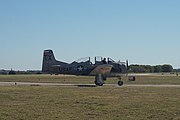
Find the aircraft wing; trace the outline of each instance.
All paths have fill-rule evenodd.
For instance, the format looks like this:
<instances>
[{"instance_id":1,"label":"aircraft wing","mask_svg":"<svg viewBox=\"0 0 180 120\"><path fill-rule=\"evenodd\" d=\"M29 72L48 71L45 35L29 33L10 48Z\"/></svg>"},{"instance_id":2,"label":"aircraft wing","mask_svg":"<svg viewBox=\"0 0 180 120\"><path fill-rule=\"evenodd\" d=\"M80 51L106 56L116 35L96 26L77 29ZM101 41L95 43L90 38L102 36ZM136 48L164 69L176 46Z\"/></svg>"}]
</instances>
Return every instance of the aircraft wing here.
<instances>
[{"instance_id":1,"label":"aircraft wing","mask_svg":"<svg viewBox=\"0 0 180 120\"><path fill-rule=\"evenodd\" d=\"M96 68L92 70L90 74L91 75L104 74L102 75L109 74L113 66L108 64L102 64L104 65L99 65L96 67L94 67Z\"/></svg>"}]
</instances>

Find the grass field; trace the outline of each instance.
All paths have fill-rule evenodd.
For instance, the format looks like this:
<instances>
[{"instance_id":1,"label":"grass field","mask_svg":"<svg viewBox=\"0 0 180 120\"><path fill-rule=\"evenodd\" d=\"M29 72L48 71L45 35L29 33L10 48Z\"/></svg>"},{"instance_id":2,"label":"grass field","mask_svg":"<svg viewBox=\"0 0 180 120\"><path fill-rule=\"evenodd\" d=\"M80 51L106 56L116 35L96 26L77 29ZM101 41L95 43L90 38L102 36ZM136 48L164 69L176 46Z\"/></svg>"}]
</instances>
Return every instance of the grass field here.
<instances>
[{"instance_id":1,"label":"grass field","mask_svg":"<svg viewBox=\"0 0 180 120\"><path fill-rule=\"evenodd\" d=\"M147 119L158 120L180 120L180 88L150 87L114 87L110 86L96 87L70 87L48 86L0 86L0 120L56 120L54 119L61 120L95 120L93 119L102 120L143 120ZM5 81L38 82L57 82L62 83L66 82L81 83L93 83L94 77L67 76L61 76L33 75L17 75L15 76L0 76L0 82ZM180 84L180 80L179 77L171 77L147 76L141 77L139 76L135 82L131 82L125 81L125 84L170 84ZM111 83L116 83L115 78L111 78L106 82Z\"/></svg>"},{"instance_id":2,"label":"grass field","mask_svg":"<svg viewBox=\"0 0 180 120\"><path fill-rule=\"evenodd\" d=\"M83 84L94 84L94 79L96 79L92 76L71 76L53 75L0 75L0 82L38 82L55 83L66 83ZM180 76L137 76L136 79L136 81L128 81L125 77L123 78L124 84L175 84L173 85L179 84L180 86ZM111 83L116 84L118 80L118 79L114 77L112 78L108 78L106 82L107 83Z\"/></svg>"}]
</instances>

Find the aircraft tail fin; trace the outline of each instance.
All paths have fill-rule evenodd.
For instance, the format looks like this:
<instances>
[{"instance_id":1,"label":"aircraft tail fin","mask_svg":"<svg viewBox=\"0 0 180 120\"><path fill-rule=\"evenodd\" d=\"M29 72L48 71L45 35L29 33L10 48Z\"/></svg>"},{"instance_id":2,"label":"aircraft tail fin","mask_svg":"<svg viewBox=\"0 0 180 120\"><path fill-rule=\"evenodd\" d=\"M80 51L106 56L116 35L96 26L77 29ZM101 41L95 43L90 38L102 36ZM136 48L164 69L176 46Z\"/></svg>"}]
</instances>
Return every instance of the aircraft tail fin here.
<instances>
[{"instance_id":1,"label":"aircraft tail fin","mask_svg":"<svg viewBox=\"0 0 180 120\"><path fill-rule=\"evenodd\" d=\"M57 67L59 68L61 65L65 65L69 64L61 61L57 61L55 58L54 54L52 50L44 50L43 56L42 71L42 72L47 73L51 73L52 72L52 68L54 67L58 68Z\"/></svg>"},{"instance_id":2,"label":"aircraft tail fin","mask_svg":"<svg viewBox=\"0 0 180 120\"><path fill-rule=\"evenodd\" d=\"M44 50L43 57L42 71L43 72L48 72L49 69L51 65L56 64L56 60L54 54L52 50Z\"/></svg>"}]
</instances>

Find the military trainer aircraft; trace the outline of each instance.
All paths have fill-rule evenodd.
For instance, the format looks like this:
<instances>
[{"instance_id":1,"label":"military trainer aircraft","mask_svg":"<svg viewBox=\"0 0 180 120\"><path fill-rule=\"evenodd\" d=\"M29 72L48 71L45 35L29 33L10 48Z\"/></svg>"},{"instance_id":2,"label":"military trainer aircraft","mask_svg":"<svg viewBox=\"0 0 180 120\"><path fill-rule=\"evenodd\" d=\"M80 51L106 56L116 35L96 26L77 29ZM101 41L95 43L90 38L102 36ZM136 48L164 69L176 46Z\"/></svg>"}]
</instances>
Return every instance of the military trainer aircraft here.
<instances>
[{"instance_id":1,"label":"military trainer aircraft","mask_svg":"<svg viewBox=\"0 0 180 120\"><path fill-rule=\"evenodd\" d=\"M106 61L106 58L99 57L95 57L95 63L93 64L90 59L90 57L84 58L85 59L80 59L71 63L68 63L56 60L52 50L44 50L42 67L42 71L43 73L58 74L67 74L76 75L95 76L95 81L94 81L97 86L101 86L103 85L105 80L106 80L106 77L110 76L116 73L121 74L126 74L128 70L128 61L124 62L116 62L110 58L109 57ZM121 86L123 85L123 80L122 82L121 79L118 81L118 85Z\"/></svg>"}]
</instances>

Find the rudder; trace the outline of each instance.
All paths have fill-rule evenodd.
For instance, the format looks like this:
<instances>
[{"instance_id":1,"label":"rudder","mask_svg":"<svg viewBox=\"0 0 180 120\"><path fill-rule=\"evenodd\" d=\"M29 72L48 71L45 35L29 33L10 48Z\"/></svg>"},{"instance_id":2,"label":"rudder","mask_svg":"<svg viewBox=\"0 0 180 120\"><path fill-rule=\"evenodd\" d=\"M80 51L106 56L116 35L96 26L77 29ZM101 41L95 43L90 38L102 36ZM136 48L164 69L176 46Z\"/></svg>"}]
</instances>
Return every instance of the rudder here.
<instances>
[{"instance_id":1,"label":"rudder","mask_svg":"<svg viewBox=\"0 0 180 120\"><path fill-rule=\"evenodd\" d=\"M42 71L43 72L48 72L51 65L53 65L56 61L55 56L54 58L54 54L52 50L44 50L43 57Z\"/></svg>"}]
</instances>

